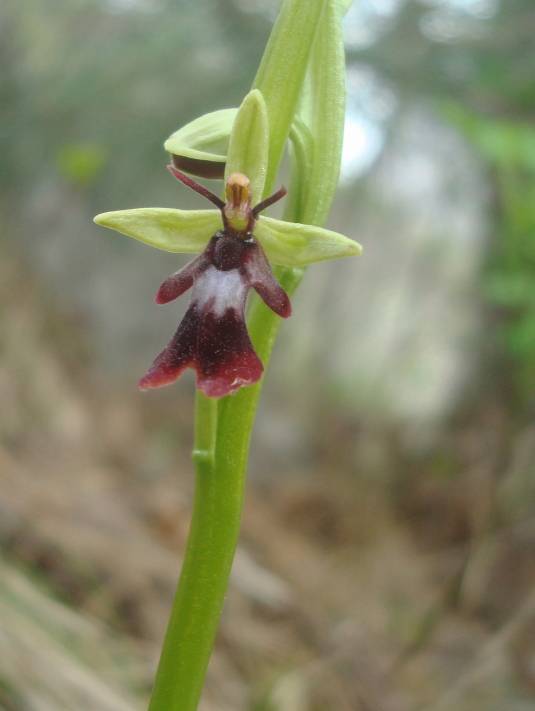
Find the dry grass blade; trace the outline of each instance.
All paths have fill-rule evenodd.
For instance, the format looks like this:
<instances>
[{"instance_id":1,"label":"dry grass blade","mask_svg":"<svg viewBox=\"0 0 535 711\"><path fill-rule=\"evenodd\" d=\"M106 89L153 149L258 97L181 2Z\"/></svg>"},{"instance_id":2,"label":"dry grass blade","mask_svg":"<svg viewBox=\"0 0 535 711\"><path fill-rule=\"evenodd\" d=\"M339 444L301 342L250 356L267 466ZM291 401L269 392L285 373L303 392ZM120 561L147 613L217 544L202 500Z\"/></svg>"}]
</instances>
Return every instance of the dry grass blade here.
<instances>
[{"instance_id":1,"label":"dry grass blade","mask_svg":"<svg viewBox=\"0 0 535 711\"><path fill-rule=\"evenodd\" d=\"M0 560L0 679L10 690L10 697L17 700L21 708L36 711L136 711L143 708L139 689L133 679L132 672L143 663L100 622L72 610L48 597L17 570Z\"/></svg>"}]
</instances>

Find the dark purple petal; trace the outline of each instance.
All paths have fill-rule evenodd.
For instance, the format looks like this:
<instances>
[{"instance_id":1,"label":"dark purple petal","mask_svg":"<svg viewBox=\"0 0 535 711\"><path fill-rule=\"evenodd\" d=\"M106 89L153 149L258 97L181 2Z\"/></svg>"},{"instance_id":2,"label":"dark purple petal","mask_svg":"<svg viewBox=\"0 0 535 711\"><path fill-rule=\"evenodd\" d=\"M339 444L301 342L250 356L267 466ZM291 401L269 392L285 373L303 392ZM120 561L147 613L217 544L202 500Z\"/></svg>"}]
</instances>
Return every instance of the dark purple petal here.
<instances>
[{"instance_id":1,"label":"dark purple petal","mask_svg":"<svg viewBox=\"0 0 535 711\"><path fill-rule=\"evenodd\" d=\"M156 358L146 374L139 382L139 388L142 390L159 387L170 384L176 381L187 367L194 367L199 321L199 314L195 303L191 303L176 332L168 345Z\"/></svg>"},{"instance_id":2,"label":"dark purple petal","mask_svg":"<svg viewBox=\"0 0 535 711\"><path fill-rule=\"evenodd\" d=\"M268 261L260 244L255 242L252 247L248 252L245 267L247 278L251 287L255 289L266 305L281 317L286 318L291 315L291 303L289 298L285 291L279 284L272 271Z\"/></svg>"},{"instance_id":3,"label":"dark purple petal","mask_svg":"<svg viewBox=\"0 0 535 711\"><path fill-rule=\"evenodd\" d=\"M243 313L232 309L227 309L222 316L218 316L210 308L203 316L199 329L196 354L197 388L208 396L217 398L234 393L242 386L254 384L261 378L264 368L252 345L247 330Z\"/></svg>"},{"instance_id":4,"label":"dark purple petal","mask_svg":"<svg viewBox=\"0 0 535 711\"><path fill-rule=\"evenodd\" d=\"M167 303L179 297L193 285L196 278L207 269L210 263L204 252L197 258L163 282L159 289L155 298L155 302L160 305Z\"/></svg>"}]
</instances>

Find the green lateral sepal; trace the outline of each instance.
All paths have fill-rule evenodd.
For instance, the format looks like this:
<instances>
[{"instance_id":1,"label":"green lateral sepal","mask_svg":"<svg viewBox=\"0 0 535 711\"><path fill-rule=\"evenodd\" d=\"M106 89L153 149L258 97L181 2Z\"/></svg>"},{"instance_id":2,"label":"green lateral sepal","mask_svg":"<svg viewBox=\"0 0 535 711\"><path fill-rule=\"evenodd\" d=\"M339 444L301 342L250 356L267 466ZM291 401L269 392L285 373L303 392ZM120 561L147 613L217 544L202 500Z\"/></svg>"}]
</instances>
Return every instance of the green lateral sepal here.
<instances>
[{"instance_id":1,"label":"green lateral sepal","mask_svg":"<svg viewBox=\"0 0 535 711\"><path fill-rule=\"evenodd\" d=\"M362 251L361 245L354 241L338 233L315 226L296 223L291 223L267 217L261 216L256 224L254 233L262 245L268 259L275 264L294 267L337 258L360 255Z\"/></svg>"},{"instance_id":2,"label":"green lateral sepal","mask_svg":"<svg viewBox=\"0 0 535 711\"><path fill-rule=\"evenodd\" d=\"M222 227L221 214L219 210L184 210L165 208L140 208L128 210L109 212L98 215L93 220L98 224L108 227L156 248L171 252L195 253L203 251L211 237Z\"/></svg>"}]
</instances>

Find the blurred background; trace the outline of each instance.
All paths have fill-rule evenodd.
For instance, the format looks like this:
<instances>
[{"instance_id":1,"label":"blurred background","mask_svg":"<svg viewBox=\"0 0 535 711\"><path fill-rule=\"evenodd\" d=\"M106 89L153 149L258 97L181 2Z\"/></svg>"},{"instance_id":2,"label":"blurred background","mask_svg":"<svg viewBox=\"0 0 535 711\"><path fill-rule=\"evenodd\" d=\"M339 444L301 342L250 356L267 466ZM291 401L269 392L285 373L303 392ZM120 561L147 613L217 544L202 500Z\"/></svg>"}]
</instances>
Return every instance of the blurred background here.
<instances>
[{"instance_id":1,"label":"blurred background","mask_svg":"<svg viewBox=\"0 0 535 711\"><path fill-rule=\"evenodd\" d=\"M294 301L294 316L283 324L268 375L254 433L242 536L202 703L203 711L535 711L535 5L529 0L356 0L345 19L348 100L341 187L328 225L365 245L362 258L311 266ZM187 298L164 308L152 303L158 284L186 261L93 225L98 212L142 206L201 207L202 200L168 176L162 143L174 130L207 111L238 106L252 81L276 12L276 0L4 0L0 9L0 548L0 710L10 711L142 711L146 704L185 547L193 484L189 454L192 438L193 377L191 371L169 389L141 394L136 382L167 342L185 308Z\"/></svg>"}]
</instances>

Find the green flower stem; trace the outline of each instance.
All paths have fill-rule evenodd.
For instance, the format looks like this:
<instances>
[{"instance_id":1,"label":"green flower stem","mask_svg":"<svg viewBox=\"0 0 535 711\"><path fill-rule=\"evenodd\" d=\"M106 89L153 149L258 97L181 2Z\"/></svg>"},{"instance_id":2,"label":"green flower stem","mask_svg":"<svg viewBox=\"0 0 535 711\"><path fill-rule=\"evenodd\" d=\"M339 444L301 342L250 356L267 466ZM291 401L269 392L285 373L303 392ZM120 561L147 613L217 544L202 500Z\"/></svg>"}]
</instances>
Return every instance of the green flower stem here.
<instances>
[{"instance_id":1,"label":"green flower stem","mask_svg":"<svg viewBox=\"0 0 535 711\"><path fill-rule=\"evenodd\" d=\"M240 527L250 436L263 381L215 402L198 393L196 401L195 439L193 455L196 483L190 531L179 584L148 711L196 711L224 600ZM269 120L269 154L264 196L271 191L284 146L289 135L308 66L309 90L302 116L301 131L298 122L293 139L295 158L285 219L294 222L323 225L332 200L339 169L344 111L344 69L339 0L286 0L274 28L253 87L262 91L261 97L252 92L244 103L242 117L246 120L246 111L257 112L255 131L262 133L261 122ZM258 298L253 298L249 312L248 329L255 349L266 368L281 320ZM305 268L277 267L274 272L289 296L293 295L303 276ZM254 150L245 141L240 152L232 149L229 169L245 172L246 165L254 156ZM259 174L255 183L262 184L264 176ZM321 15L321 30L315 32ZM261 100L262 95L267 109L267 117Z\"/></svg>"},{"instance_id":2,"label":"green flower stem","mask_svg":"<svg viewBox=\"0 0 535 711\"><path fill-rule=\"evenodd\" d=\"M216 402L197 392L194 448L193 453L196 482L190 531L179 583L173 606L148 711L196 711L198 704L225 596L240 527L249 444L254 417L263 381L256 385L242 389L236 394ZM267 364L281 320L257 298L251 312L249 330L256 349L263 362ZM284 268L279 278L287 292L292 295L300 282L304 269Z\"/></svg>"},{"instance_id":3,"label":"green flower stem","mask_svg":"<svg viewBox=\"0 0 535 711\"><path fill-rule=\"evenodd\" d=\"M194 464L195 472L202 473L214 467L215 461L215 452L217 428L217 401L206 397L202 392L197 390L196 392L195 411L195 437L192 457Z\"/></svg>"},{"instance_id":4,"label":"green flower stem","mask_svg":"<svg viewBox=\"0 0 535 711\"><path fill-rule=\"evenodd\" d=\"M196 482L190 531L179 583L173 606L148 711L196 711L198 704L224 600L240 527L250 436L262 382L216 402L197 392L194 448L193 453ZM266 366L281 319L257 299L252 310L249 330L257 351ZM285 268L283 285L291 296L299 283L303 269Z\"/></svg>"},{"instance_id":5,"label":"green flower stem","mask_svg":"<svg viewBox=\"0 0 535 711\"><path fill-rule=\"evenodd\" d=\"M216 475L215 456L217 417L217 402L196 391L195 440L192 456L195 470L195 492L189 537L178 586L150 702L149 711L193 711L197 708L225 594L240 522L244 482Z\"/></svg>"}]
</instances>

